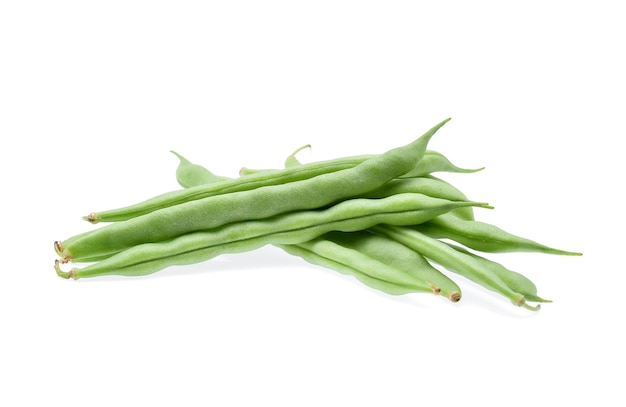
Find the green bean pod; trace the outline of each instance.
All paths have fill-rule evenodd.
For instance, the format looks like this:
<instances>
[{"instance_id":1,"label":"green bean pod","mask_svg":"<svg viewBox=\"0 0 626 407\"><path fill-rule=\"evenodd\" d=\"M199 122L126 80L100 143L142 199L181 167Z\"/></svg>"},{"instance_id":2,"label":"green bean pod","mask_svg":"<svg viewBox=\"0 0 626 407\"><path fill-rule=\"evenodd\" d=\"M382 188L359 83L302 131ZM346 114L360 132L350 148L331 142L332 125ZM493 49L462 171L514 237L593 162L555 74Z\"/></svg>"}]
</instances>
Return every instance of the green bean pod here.
<instances>
[{"instance_id":1,"label":"green bean pod","mask_svg":"<svg viewBox=\"0 0 626 407\"><path fill-rule=\"evenodd\" d=\"M500 252L536 252L560 255L580 256L580 253L561 250L549 247L528 239L511 234L493 225L486 223L473 220L465 220L448 214L444 214L424 224L416 226L419 231L431 237L451 239L465 246L478 251L495 253Z\"/></svg>"},{"instance_id":2,"label":"green bean pod","mask_svg":"<svg viewBox=\"0 0 626 407\"><path fill-rule=\"evenodd\" d=\"M552 301L541 298L537 294L537 287L532 281L520 273L513 271L494 261L487 259L458 246L449 243L445 243L449 246L460 252L470 256L477 260L485 267L495 274L514 291L522 294L527 301L548 303Z\"/></svg>"},{"instance_id":3,"label":"green bean pod","mask_svg":"<svg viewBox=\"0 0 626 407\"><path fill-rule=\"evenodd\" d=\"M424 292L439 293L439 289L435 286L413 274L406 273L387 263L381 262L369 256L363 252L350 248L337 243L323 236L308 241L293 245L276 245L283 249L294 246L304 249L319 256L337 263L345 265L379 281L391 283L396 286L405 287L413 290L416 292Z\"/></svg>"},{"instance_id":4,"label":"green bean pod","mask_svg":"<svg viewBox=\"0 0 626 407\"><path fill-rule=\"evenodd\" d=\"M55 248L61 250L61 257L72 260L113 254L139 244L162 241L194 231L211 229L228 223L246 220L265 218L292 211L318 208L368 192L407 172L420 161L430 139L448 120L444 120L409 145L396 148L364 162L353 168L286 184L269 186L252 190L204 198L161 209L121 223L114 223L73 237L63 242L55 244Z\"/></svg>"},{"instance_id":5,"label":"green bean pod","mask_svg":"<svg viewBox=\"0 0 626 407\"><path fill-rule=\"evenodd\" d=\"M468 198L459 190L445 181L435 177L415 177L417 178L395 179L378 188L363 195L363 197L372 198L377 198L390 196L399 193L419 193L433 197L451 200L455 200L464 201ZM474 214L472 206L465 208L460 208L451 212L462 219L473 220Z\"/></svg>"},{"instance_id":6,"label":"green bean pod","mask_svg":"<svg viewBox=\"0 0 626 407\"><path fill-rule=\"evenodd\" d=\"M461 289L456 283L433 266L420 254L407 246L385 236L374 234L367 231L347 232L331 232L320 237L336 244L363 254L374 260L392 267L434 288L438 294L442 295L455 303L461 299Z\"/></svg>"},{"instance_id":7,"label":"green bean pod","mask_svg":"<svg viewBox=\"0 0 626 407\"><path fill-rule=\"evenodd\" d=\"M415 167L405 174L398 177L403 178L409 178L428 175L434 172L469 173L479 172L485 168L483 167L475 169L467 169L459 167L450 162L450 160L441 153L431 150L426 150L423 160L418 163ZM375 155L359 155L348 157L340 158L333 160L321 162L327 165L326 171L334 171L351 168L371 158L375 157ZM281 171L276 169L254 169L246 167L242 167L239 172L239 176L246 176L254 174L269 174L276 171ZM297 150L286 159L286 168L296 166L297 159L295 158L295 154L308 145ZM302 164L300 165L308 166L312 164Z\"/></svg>"},{"instance_id":8,"label":"green bean pod","mask_svg":"<svg viewBox=\"0 0 626 407\"><path fill-rule=\"evenodd\" d=\"M195 263L206 260L221 254L248 251L270 244L293 244L305 242L334 230L350 232L365 229L383 223L394 225L411 225L421 223L449 210L465 205L481 205L473 202L455 202L437 199L418 194L401 194L382 199L354 199L343 201L329 208L288 213L268 218L232 223L216 228L193 232L157 242L136 245L83 268L74 270L61 276L78 278L109 274L132 275L140 275L152 273L169 266ZM96 259L82 259L87 262Z\"/></svg>"},{"instance_id":9,"label":"green bean pod","mask_svg":"<svg viewBox=\"0 0 626 407\"><path fill-rule=\"evenodd\" d=\"M429 140L450 119L446 119L432 128L417 140L405 146L393 149L381 155L372 156L355 165L330 171L327 164L333 164L336 160L308 165L298 165L282 170L267 171L233 180L207 184L162 194L134 205L107 211L90 214L82 218L92 223L96 223L104 221L113 222L132 219L159 210L196 200L238 192L250 191L264 187L273 187L297 190L307 188L307 180L314 188L330 188L343 189L342 185L353 188L350 192L354 196L375 188L409 171L422 160ZM326 190L322 189L312 193L321 198Z\"/></svg>"},{"instance_id":10,"label":"green bean pod","mask_svg":"<svg viewBox=\"0 0 626 407\"><path fill-rule=\"evenodd\" d=\"M176 171L176 175L177 181L184 189L196 185L207 184L220 181L228 180L228 177L217 176L203 166L191 163L191 162L181 155L174 151L170 151L179 158L179 164Z\"/></svg>"},{"instance_id":11,"label":"green bean pod","mask_svg":"<svg viewBox=\"0 0 626 407\"><path fill-rule=\"evenodd\" d=\"M390 295L400 295L418 292L428 292L421 285L417 286L402 285L372 277L363 271L356 268L352 265L324 257L314 250L309 250L300 245L276 245L288 254L299 257L312 264L324 267L344 274L353 276L364 284L372 288L386 293ZM344 250L342 247L336 250Z\"/></svg>"},{"instance_id":12,"label":"green bean pod","mask_svg":"<svg viewBox=\"0 0 626 407\"><path fill-rule=\"evenodd\" d=\"M415 250L424 256L451 271L459 274L490 290L498 293L509 299L514 305L524 307L531 310L538 310L540 305L530 306L522 294L514 291L496 274L476 259L466 254L459 252L445 243L421 233L413 228L380 225L375 227L371 230L396 240Z\"/></svg>"},{"instance_id":13,"label":"green bean pod","mask_svg":"<svg viewBox=\"0 0 626 407\"><path fill-rule=\"evenodd\" d=\"M376 156L372 155L363 155L298 165L290 165L284 169L260 170L251 170L243 168L240 172L241 178L233 179L224 178L221 182L193 182L189 176L185 178L186 189L171 191L161 194L139 203L119 208L91 213L82 218L94 224L101 222L119 222L134 218L157 210L193 200L236 192L246 191L266 186L279 185L311 178L321 175L352 168ZM443 166L438 168L433 168L433 162L443 162L431 159L431 155L441 156L441 154L431 151L425 151L424 157L430 170L437 171L451 171L450 167ZM416 174L425 172L420 161L410 173ZM456 172L472 172L475 170L464 170ZM398 177L405 177L403 174Z\"/></svg>"},{"instance_id":14,"label":"green bean pod","mask_svg":"<svg viewBox=\"0 0 626 407\"><path fill-rule=\"evenodd\" d=\"M444 296L455 303L461 299L461 291L457 284L436 269L420 254L393 240L364 231L347 233L331 232L309 242L293 245L276 245L288 253L302 258L307 262L329 268L344 274L349 274L370 287L393 295L398 295L414 292L425 292L430 291ZM307 145L298 149L287 158L285 163L286 167L300 164L295 156L300 150L311 146ZM392 188L393 192L384 196L389 196L410 191L402 191L398 188ZM404 273L414 281L399 280L396 274L402 275ZM454 200L466 199L460 191L453 196ZM428 179L427 183L436 184L436 180ZM413 180L406 179L401 182L406 183ZM414 192L419 192L419 188L412 188ZM429 188L421 188L427 192ZM466 208L458 208L454 211Z\"/></svg>"}]
</instances>

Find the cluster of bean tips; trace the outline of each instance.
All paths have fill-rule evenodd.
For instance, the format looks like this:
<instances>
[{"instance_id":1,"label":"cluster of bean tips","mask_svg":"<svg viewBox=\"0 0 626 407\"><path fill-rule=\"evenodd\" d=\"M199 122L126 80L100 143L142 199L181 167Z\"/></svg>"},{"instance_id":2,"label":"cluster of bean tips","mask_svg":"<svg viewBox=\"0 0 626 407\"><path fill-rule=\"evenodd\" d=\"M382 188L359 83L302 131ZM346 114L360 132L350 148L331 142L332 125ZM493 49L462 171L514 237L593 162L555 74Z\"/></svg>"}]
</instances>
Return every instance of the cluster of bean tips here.
<instances>
[{"instance_id":1,"label":"cluster of bean tips","mask_svg":"<svg viewBox=\"0 0 626 407\"><path fill-rule=\"evenodd\" d=\"M459 274L509 299L514 305L536 310L547 300L538 296L535 284L524 276L478 254L521 251L566 255L581 254L552 248L507 232L493 225L474 220L474 208L492 208L487 203L471 201L457 188L432 174L438 172L472 173L482 169L465 169L455 166L443 154L427 149L428 141L449 119L438 124L412 143L377 155L364 155L303 164L295 157L306 145L288 156L282 169L255 170L243 167L237 179L219 176L174 152L180 160L175 176L183 189L168 192L130 206L89 214L83 218L92 223L106 222L110 224L54 243L54 248L59 257L55 262L55 270L60 277L76 279L109 275L140 276L150 274L171 266L203 262L220 255L250 251L268 245L273 245L308 262L351 275L368 286L392 295L422 292L434 293L455 302L461 300L461 289L443 270ZM70 262L88 264L65 272L61 266Z\"/></svg>"}]
</instances>

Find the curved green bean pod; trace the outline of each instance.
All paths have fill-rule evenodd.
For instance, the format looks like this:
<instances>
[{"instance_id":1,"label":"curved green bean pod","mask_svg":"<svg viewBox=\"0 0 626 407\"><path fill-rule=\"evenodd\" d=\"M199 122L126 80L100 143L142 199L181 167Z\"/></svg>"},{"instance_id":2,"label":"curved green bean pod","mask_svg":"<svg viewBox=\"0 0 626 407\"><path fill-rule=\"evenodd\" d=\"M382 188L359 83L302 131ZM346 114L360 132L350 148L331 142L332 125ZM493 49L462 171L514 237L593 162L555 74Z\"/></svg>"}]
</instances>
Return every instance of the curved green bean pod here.
<instances>
[{"instance_id":1,"label":"curved green bean pod","mask_svg":"<svg viewBox=\"0 0 626 407\"><path fill-rule=\"evenodd\" d=\"M474 258L481 263L484 267L489 269L514 291L523 295L527 301L548 303L552 301L541 298L537 294L537 287L532 281L520 273L510 270L499 263L482 257L463 248L449 243L445 243L449 246L460 252L468 255Z\"/></svg>"},{"instance_id":2,"label":"curved green bean pod","mask_svg":"<svg viewBox=\"0 0 626 407\"><path fill-rule=\"evenodd\" d=\"M449 159L442 154L432 150L426 150L423 160L407 173L398 177L403 178L409 178L426 175L435 172L470 173L481 171L484 167L473 169L467 169L459 167L451 163ZM324 162L330 165L326 171L335 171L343 169L351 168L376 155L360 155L356 156L346 157ZM280 170L272 169L254 169L246 167L242 167L239 172L239 176L247 176L247 175L268 173ZM294 163L294 155L288 157L289 163ZM300 164L306 166L312 164ZM289 167L294 166L290 164Z\"/></svg>"},{"instance_id":3,"label":"curved green bean pod","mask_svg":"<svg viewBox=\"0 0 626 407\"><path fill-rule=\"evenodd\" d=\"M439 289L433 285L419 278L414 274L406 273L387 263L381 262L369 256L363 252L350 248L337 243L324 236L293 245L276 245L284 249L292 246L296 246L318 255L319 256L350 267L372 278L399 286L413 289L418 292L425 292L438 293Z\"/></svg>"},{"instance_id":4,"label":"curved green bean pod","mask_svg":"<svg viewBox=\"0 0 626 407\"><path fill-rule=\"evenodd\" d=\"M415 250L427 258L439 264L449 270L464 276L488 289L498 293L509 299L514 305L524 307L531 310L538 310L540 306L530 306L523 295L513 290L496 274L476 259L452 248L445 243L421 233L412 228L383 225L375 226L372 230L387 236L400 242Z\"/></svg>"},{"instance_id":5,"label":"curved green bean pod","mask_svg":"<svg viewBox=\"0 0 626 407\"><path fill-rule=\"evenodd\" d=\"M377 279L345 263L321 256L317 251L308 250L302 246L297 245L276 245L288 254L299 257L312 264L324 267L345 274L353 276L364 284L372 288L386 293L390 295L401 295L416 292L428 292L421 286L408 286L396 284L391 282ZM338 250L342 250L340 247Z\"/></svg>"},{"instance_id":6,"label":"curved green bean pod","mask_svg":"<svg viewBox=\"0 0 626 407\"><path fill-rule=\"evenodd\" d=\"M82 218L92 223L105 222L116 222L130 219L162 209L196 200L238 192L249 191L263 187L277 187L299 189L305 186L301 182L317 179L310 184L331 184L333 180L345 179L342 183L357 190L363 188L362 192L355 193L355 195L366 192L383 184L387 181L408 172L422 160L429 140L450 119L446 119L432 128L417 140L405 146L394 149L380 155L370 156L355 164L336 166L341 159L296 166L281 170L269 170L236 179L201 185L181 190L168 192L131 206L100 212L93 212ZM341 185L337 187L338 191L342 189ZM283 185L289 183L289 188ZM322 196L318 190L317 195ZM357 183L361 188L356 188Z\"/></svg>"},{"instance_id":7,"label":"curved green bean pod","mask_svg":"<svg viewBox=\"0 0 626 407\"><path fill-rule=\"evenodd\" d=\"M458 302L461 298L461 289L456 283L430 264L422 255L403 244L385 236L363 231L354 232L331 232L320 237L341 246L364 254L369 258L390 266L431 286L436 293L444 296L453 302Z\"/></svg>"},{"instance_id":8,"label":"curved green bean pod","mask_svg":"<svg viewBox=\"0 0 626 407\"><path fill-rule=\"evenodd\" d=\"M468 198L459 190L447 182L435 177L415 177L417 178L395 179L378 188L363 195L363 197L372 198L377 198L389 196L399 193L409 193L407 192L419 193L433 197L451 200L455 200L464 201ZM473 208L469 207L460 209L451 212L462 219L473 220L474 216Z\"/></svg>"},{"instance_id":9,"label":"curved green bean pod","mask_svg":"<svg viewBox=\"0 0 626 407\"><path fill-rule=\"evenodd\" d=\"M473 202L455 202L437 199L418 194L402 194L382 199L354 199L343 201L327 209L302 211L282 214L269 218L232 223L216 228L193 232L157 242L136 245L113 255L72 273L75 278L107 274L137 275L155 272L167 266L193 263L206 260L222 253L236 253L255 249L268 244L290 244L301 243L315 238L333 230L346 231L362 230L381 223L396 225L409 225L421 223L442 213L463 205L481 205ZM95 261L96 259L85 258L72 261Z\"/></svg>"},{"instance_id":10,"label":"curved green bean pod","mask_svg":"<svg viewBox=\"0 0 626 407\"><path fill-rule=\"evenodd\" d=\"M214 182L227 180L229 178L216 175L204 167L196 164L194 164L181 155L174 151L170 151L179 158L179 164L176 171L177 182L184 188L186 188L197 185L213 183Z\"/></svg>"},{"instance_id":11,"label":"curved green bean pod","mask_svg":"<svg viewBox=\"0 0 626 407\"><path fill-rule=\"evenodd\" d=\"M471 220L464 220L448 214L444 214L424 224L416 226L419 231L431 237L438 238L445 238L453 240L475 250L494 253L501 252L536 252L560 255L580 256L580 253L561 250L549 247L528 239L511 234L493 225L487 223Z\"/></svg>"},{"instance_id":12,"label":"curved green bean pod","mask_svg":"<svg viewBox=\"0 0 626 407\"><path fill-rule=\"evenodd\" d=\"M121 223L114 223L73 237L54 246L61 249L63 258L74 259L112 254L142 243L157 242L195 231L214 228L228 223L252 219L258 219L292 211L319 208L349 198L360 195L379 187L394 178L407 172L420 161L430 139L448 120L444 120L409 145L396 148L364 162L353 168L281 185L276 185L186 202L178 205L161 209Z\"/></svg>"}]
</instances>

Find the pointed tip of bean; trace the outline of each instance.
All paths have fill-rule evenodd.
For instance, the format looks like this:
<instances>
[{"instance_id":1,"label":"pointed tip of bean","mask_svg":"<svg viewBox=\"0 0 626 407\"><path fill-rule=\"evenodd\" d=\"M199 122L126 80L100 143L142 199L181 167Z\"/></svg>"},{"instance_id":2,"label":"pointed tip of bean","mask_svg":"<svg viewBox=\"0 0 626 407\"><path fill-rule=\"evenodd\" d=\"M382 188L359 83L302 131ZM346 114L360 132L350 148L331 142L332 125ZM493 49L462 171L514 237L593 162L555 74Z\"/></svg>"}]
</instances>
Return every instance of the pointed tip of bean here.
<instances>
[{"instance_id":1,"label":"pointed tip of bean","mask_svg":"<svg viewBox=\"0 0 626 407\"><path fill-rule=\"evenodd\" d=\"M466 173L474 173L482 171L487 167L479 167L481 168L471 169L459 169L459 172Z\"/></svg>"},{"instance_id":2,"label":"pointed tip of bean","mask_svg":"<svg viewBox=\"0 0 626 407\"><path fill-rule=\"evenodd\" d=\"M583 254L579 252L575 252L562 250L549 247L548 247L541 251L545 252L544 253L557 255L572 256L582 256Z\"/></svg>"},{"instance_id":3,"label":"pointed tip of bean","mask_svg":"<svg viewBox=\"0 0 626 407\"><path fill-rule=\"evenodd\" d=\"M525 297L526 301L530 301L540 303L552 303L552 300L546 299L543 298L535 295L525 295Z\"/></svg>"},{"instance_id":4,"label":"pointed tip of bean","mask_svg":"<svg viewBox=\"0 0 626 407\"><path fill-rule=\"evenodd\" d=\"M584 254L580 252L563 251L559 250L560 254L564 255L573 256L581 256Z\"/></svg>"},{"instance_id":5,"label":"pointed tip of bean","mask_svg":"<svg viewBox=\"0 0 626 407\"><path fill-rule=\"evenodd\" d=\"M181 155L175 151L174 150L170 150L170 152L176 156L182 162L188 162L188 160Z\"/></svg>"},{"instance_id":6,"label":"pointed tip of bean","mask_svg":"<svg viewBox=\"0 0 626 407\"><path fill-rule=\"evenodd\" d=\"M474 206L486 209L494 209L495 207L489 204L490 203L482 202L477 202L473 203L473 207Z\"/></svg>"}]
</instances>

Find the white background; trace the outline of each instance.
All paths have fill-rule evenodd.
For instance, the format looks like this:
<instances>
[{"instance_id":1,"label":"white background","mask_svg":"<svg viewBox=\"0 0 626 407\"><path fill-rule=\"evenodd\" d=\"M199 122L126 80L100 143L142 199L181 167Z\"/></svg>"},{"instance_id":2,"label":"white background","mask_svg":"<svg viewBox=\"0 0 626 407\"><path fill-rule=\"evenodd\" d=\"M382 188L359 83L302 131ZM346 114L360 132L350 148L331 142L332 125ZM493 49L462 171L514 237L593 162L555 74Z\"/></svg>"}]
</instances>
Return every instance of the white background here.
<instances>
[{"instance_id":1,"label":"white background","mask_svg":"<svg viewBox=\"0 0 626 407\"><path fill-rule=\"evenodd\" d=\"M2 138L3 265L0 287L0 405L219 405L448 405L475 402L485 406L560 405L570 404L619 405L624 355L623 158L626 65L623 58L624 20L617 1L436 2L354 1L165 2L7 1L0 4L0 134ZM427 294L393 297L375 292L343 275L310 265L272 248L165 271L146 278L117 277L75 281L60 280L53 271L53 242L91 228L79 218L89 212L129 204L177 187L174 175L177 162L172 149L218 173L235 177L240 166L279 167L287 153L308 142L314 147L300 155L302 162L380 152L409 142L446 117L453 117L429 145L462 167L487 167L483 172L469 175L441 175L473 199L489 201L496 209L477 212L478 219L559 248L584 252L582 257L516 254L497 255L497 260L535 280L541 295L554 300L536 314L513 306L506 300L455 276L465 293L457 305Z\"/></svg>"}]
</instances>

